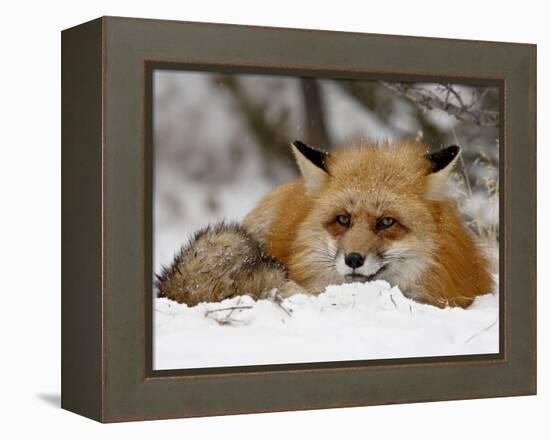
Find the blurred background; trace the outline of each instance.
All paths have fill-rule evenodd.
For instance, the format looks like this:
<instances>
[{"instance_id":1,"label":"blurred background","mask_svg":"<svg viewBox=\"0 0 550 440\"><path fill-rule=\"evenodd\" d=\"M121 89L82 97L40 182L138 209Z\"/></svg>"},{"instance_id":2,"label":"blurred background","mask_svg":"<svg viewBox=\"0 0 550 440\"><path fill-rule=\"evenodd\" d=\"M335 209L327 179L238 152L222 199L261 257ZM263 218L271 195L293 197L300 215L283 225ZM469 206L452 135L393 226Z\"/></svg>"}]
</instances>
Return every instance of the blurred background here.
<instances>
[{"instance_id":1,"label":"blurred background","mask_svg":"<svg viewBox=\"0 0 550 440\"><path fill-rule=\"evenodd\" d=\"M393 83L378 81L322 79L263 75L210 73L168 70L156 70L153 74L154 200L154 271L159 271L161 265L169 265L174 255L196 229L223 219L240 221L272 187L299 175L288 144L296 138L323 150L330 151L361 142L391 139L412 138L426 143L434 150L453 144L462 146L462 154L453 178L456 197L465 222L474 234L483 240L494 257L495 271L498 271L498 250L499 188L498 175L499 153L499 94L497 88L451 84Z\"/></svg>"}]
</instances>

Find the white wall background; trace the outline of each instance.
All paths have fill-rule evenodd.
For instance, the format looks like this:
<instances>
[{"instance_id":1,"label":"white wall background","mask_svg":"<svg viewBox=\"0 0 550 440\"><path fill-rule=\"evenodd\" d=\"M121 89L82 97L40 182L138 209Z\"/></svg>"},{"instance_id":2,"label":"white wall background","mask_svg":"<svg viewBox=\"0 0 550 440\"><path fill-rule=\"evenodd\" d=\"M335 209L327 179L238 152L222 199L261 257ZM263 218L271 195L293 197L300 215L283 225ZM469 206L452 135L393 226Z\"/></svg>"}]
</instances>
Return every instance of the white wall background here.
<instances>
[{"instance_id":1,"label":"white wall background","mask_svg":"<svg viewBox=\"0 0 550 440\"><path fill-rule=\"evenodd\" d=\"M398 0L390 2L341 1L335 2L280 0L275 2L225 1L203 0L199 2L96 0L92 2L7 2L2 5L0 91L1 132L0 177L1 198L0 240L2 311L0 317L2 354L0 362L0 435L4 438L24 438L33 435L60 438L159 438L163 436L183 436L187 438L340 438L352 437L445 439L521 437L539 438L548 433L547 408L550 403L548 369L548 334L550 318L542 316L548 308L546 293L550 285L550 276L543 274L542 265L549 260L550 232L543 227L550 221L550 209L542 196L550 190L549 151L539 147L539 396L285 413L134 423L103 426L59 409L60 363L60 30L102 15L116 15L187 20L442 37L539 43L539 146L545 146L548 132L543 124L549 117L548 59L550 55L550 34L544 2L463 1L450 3Z\"/></svg>"}]
</instances>

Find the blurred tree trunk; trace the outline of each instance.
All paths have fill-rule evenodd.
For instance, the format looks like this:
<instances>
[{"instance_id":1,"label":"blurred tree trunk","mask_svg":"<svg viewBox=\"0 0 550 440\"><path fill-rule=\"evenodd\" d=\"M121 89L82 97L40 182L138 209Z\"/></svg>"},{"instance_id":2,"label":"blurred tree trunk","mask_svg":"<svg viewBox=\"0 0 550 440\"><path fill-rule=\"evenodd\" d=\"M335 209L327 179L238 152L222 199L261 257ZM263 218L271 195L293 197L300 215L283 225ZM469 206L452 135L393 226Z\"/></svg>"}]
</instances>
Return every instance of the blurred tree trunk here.
<instances>
[{"instance_id":1,"label":"blurred tree trunk","mask_svg":"<svg viewBox=\"0 0 550 440\"><path fill-rule=\"evenodd\" d=\"M255 138L264 156L264 167L266 174L270 174L273 166L272 161L274 159L282 160L288 163L294 163L294 158L290 146L292 139L288 139L286 135L287 131L286 124L288 113L282 112L275 118L268 118L269 103L256 100L252 98L248 95L235 76L227 75L221 75L215 78L215 84L224 86L224 90L230 94L248 127L251 133Z\"/></svg>"},{"instance_id":2,"label":"blurred tree trunk","mask_svg":"<svg viewBox=\"0 0 550 440\"><path fill-rule=\"evenodd\" d=\"M324 102L323 100L322 91L317 80L313 78L301 78L301 87L304 109L304 122L306 133L306 138L304 142L312 146L328 151L332 146L326 123Z\"/></svg>"}]
</instances>

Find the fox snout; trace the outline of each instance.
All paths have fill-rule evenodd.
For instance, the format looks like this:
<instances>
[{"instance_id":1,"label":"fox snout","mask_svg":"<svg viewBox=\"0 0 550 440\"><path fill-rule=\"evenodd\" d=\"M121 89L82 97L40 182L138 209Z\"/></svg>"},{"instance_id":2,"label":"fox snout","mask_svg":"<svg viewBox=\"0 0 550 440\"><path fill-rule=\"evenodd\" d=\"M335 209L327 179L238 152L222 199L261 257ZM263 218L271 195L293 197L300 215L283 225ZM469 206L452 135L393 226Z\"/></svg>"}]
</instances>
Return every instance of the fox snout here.
<instances>
[{"instance_id":1,"label":"fox snout","mask_svg":"<svg viewBox=\"0 0 550 440\"><path fill-rule=\"evenodd\" d=\"M344 260L345 264L351 268L356 269L362 266L365 260L364 256L356 252L352 252L345 255Z\"/></svg>"},{"instance_id":2,"label":"fox snout","mask_svg":"<svg viewBox=\"0 0 550 440\"><path fill-rule=\"evenodd\" d=\"M359 281L360 282L373 280L376 276L381 273L385 266L382 258L379 254L375 253L362 254L357 252L342 253L337 256L336 263L336 268L340 275L342 275L347 282Z\"/></svg>"}]
</instances>

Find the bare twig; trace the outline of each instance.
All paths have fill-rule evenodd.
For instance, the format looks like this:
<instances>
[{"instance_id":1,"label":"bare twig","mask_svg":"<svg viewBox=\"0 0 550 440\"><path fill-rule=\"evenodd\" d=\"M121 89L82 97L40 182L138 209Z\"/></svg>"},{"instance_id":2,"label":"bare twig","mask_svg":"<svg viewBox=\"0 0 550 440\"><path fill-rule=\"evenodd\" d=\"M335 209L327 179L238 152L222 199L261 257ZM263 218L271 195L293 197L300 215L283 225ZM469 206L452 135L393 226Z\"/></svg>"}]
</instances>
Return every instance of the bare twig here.
<instances>
[{"instance_id":1,"label":"bare twig","mask_svg":"<svg viewBox=\"0 0 550 440\"><path fill-rule=\"evenodd\" d=\"M467 107L469 109L471 109L472 108L486 96L490 89L489 88L485 88L483 92L481 93L474 99L472 101Z\"/></svg>"},{"instance_id":2,"label":"bare twig","mask_svg":"<svg viewBox=\"0 0 550 440\"><path fill-rule=\"evenodd\" d=\"M472 186L466 169L466 165L462 154L460 154L459 159L461 170L465 184L468 198L471 200L473 199L473 195ZM474 219L477 231L481 238L482 234L480 223L477 219ZM460 145L454 126L451 130L456 144Z\"/></svg>"},{"instance_id":3,"label":"bare twig","mask_svg":"<svg viewBox=\"0 0 550 440\"><path fill-rule=\"evenodd\" d=\"M468 338L464 343L466 344L470 342L472 340L485 332L489 330L498 323L499 319L498 318L488 326L477 332Z\"/></svg>"},{"instance_id":4,"label":"bare twig","mask_svg":"<svg viewBox=\"0 0 550 440\"><path fill-rule=\"evenodd\" d=\"M233 307L228 307L216 309L212 309L205 312L205 317L213 313L225 311L232 311L239 310L250 309L254 306L231 306Z\"/></svg>"},{"instance_id":5,"label":"bare twig","mask_svg":"<svg viewBox=\"0 0 550 440\"><path fill-rule=\"evenodd\" d=\"M205 312L204 317L208 318L211 313L214 320L220 325L247 325L251 320L243 321L236 319L232 318L232 314L237 310L241 310L250 309L254 306L239 306L242 300L242 297L239 297L235 306L227 307L216 309L212 309ZM214 314L225 311L229 312L225 316L219 317Z\"/></svg>"},{"instance_id":6,"label":"bare twig","mask_svg":"<svg viewBox=\"0 0 550 440\"><path fill-rule=\"evenodd\" d=\"M453 116L460 121L486 127L499 127L499 112L488 110L473 110L471 105L465 105L460 96L451 86L447 85L445 87L448 93L453 94L457 99L459 105L453 104L447 99L443 100L434 92L425 88L401 83L391 83L382 81L381 84L398 94L407 98L418 105L430 109L437 109L442 110Z\"/></svg>"},{"instance_id":7,"label":"bare twig","mask_svg":"<svg viewBox=\"0 0 550 440\"><path fill-rule=\"evenodd\" d=\"M459 103L461 108L465 108L467 107L464 103L460 94L449 84L443 84L444 88L447 90L448 94L452 94L457 100ZM448 97L447 99L447 106L448 104Z\"/></svg>"},{"instance_id":8,"label":"bare twig","mask_svg":"<svg viewBox=\"0 0 550 440\"><path fill-rule=\"evenodd\" d=\"M292 309L290 309L286 308L283 304L284 299L282 297L277 291L273 292L267 296L267 299L275 304L279 307L290 317L292 317Z\"/></svg>"},{"instance_id":9,"label":"bare twig","mask_svg":"<svg viewBox=\"0 0 550 440\"><path fill-rule=\"evenodd\" d=\"M213 318L219 325L224 326L238 326L236 325L242 326L247 325L249 324L251 320L246 321L242 320L235 319L230 317L224 317L220 318L214 317Z\"/></svg>"},{"instance_id":10,"label":"bare twig","mask_svg":"<svg viewBox=\"0 0 550 440\"><path fill-rule=\"evenodd\" d=\"M469 226L478 237L488 244L492 244L498 241L498 223L497 225L483 221L481 214L477 211L470 213L471 219ZM462 153L459 157L462 178L466 191L466 199L471 201L474 199L473 192L473 186L470 179ZM488 188L489 182L485 186L487 193L489 209L494 209L499 205L494 201L498 201L498 180L496 188ZM460 145L460 142L454 128L451 128L452 135L456 144Z\"/></svg>"},{"instance_id":11,"label":"bare twig","mask_svg":"<svg viewBox=\"0 0 550 440\"><path fill-rule=\"evenodd\" d=\"M159 309L155 309L156 314L157 313L159 313L172 317L173 319L176 315L175 313L171 313L167 312L164 311Z\"/></svg>"}]
</instances>

